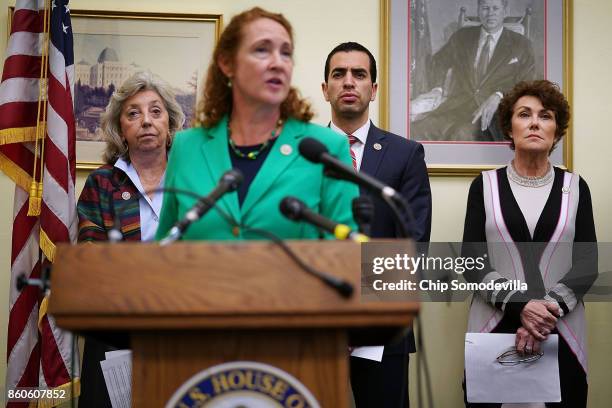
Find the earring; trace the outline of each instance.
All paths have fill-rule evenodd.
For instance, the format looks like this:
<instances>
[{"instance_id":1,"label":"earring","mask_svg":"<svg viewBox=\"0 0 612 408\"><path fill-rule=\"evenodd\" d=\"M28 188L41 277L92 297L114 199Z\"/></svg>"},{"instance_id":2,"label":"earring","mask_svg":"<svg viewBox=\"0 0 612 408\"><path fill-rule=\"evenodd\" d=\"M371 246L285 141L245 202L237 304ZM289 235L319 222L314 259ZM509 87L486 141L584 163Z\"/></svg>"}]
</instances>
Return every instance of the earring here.
<instances>
[{"instance_id":1,"label":"earring","mask_svg":"<svg viewBox=\"0 0 612 408\"><path fill-rule=\"evenodd\" d=\"M227 84L228 88L232 88L232 83L231 78L228 78L228 80Z\"/></svg>"}]
</instances>

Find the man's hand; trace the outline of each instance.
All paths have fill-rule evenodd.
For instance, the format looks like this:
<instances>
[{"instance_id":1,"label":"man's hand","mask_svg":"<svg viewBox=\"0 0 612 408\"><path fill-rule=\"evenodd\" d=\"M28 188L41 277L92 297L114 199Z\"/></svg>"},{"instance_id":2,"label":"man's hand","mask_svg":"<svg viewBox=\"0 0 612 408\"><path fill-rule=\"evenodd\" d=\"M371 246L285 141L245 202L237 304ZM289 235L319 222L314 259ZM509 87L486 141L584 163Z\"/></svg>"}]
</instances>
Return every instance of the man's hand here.
<instances>
[{"instance_id":1,"label":"man's hand","mask_svg":"<svg viewBox=\"0 0 612 408\"><path fill-rule=\"evenodd\" d=\"M501 100L499 93L495 93L490 96L487 99L474 113L473 116L472 124L475 124L480 117L481 120L481 130L485 132L488 128Z\"/></svg>"},{"instance_id":2,"label":"man's hand","mask_svg":"<svg viewBox=\"0 0 612 408\"><path fill-rule=\"evenodd\" d=\"M529 332L528 330L523 327L521 327L517 330L515 342L515 347L518 352L522 355L527 354L535 354L540 352L540 341L536 340Z\"/></svg>"},{"instance_id":3,"label":"man's hand","mask_svg":"<svg viewBox=\"0 0 612 408\"><path fill-rule=\"evenodd\" d=\"M526 304L521 313L520 318L522 325L536 340L541 341L545 340L547 335L555 328L558 316L560 316L559 307L555 304L537 300L531 300Z\"/></svg>"}]
</instances>

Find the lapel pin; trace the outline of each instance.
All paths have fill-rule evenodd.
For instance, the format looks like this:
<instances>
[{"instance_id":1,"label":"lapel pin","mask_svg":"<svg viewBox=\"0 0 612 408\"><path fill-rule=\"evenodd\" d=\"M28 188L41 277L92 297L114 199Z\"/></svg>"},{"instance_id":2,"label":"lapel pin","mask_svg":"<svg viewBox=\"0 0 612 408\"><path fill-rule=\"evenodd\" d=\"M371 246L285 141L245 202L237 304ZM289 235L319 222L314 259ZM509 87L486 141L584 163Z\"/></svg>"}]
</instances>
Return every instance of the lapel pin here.
<instances>
[{"instance_id":1,"label":"lapel pin","mask_svg":"<svg viewBox=\"0 0 612 408\"><path fill-rule=\"evenodd\" d=\"M374 143L373 148L378 151L380 151L382 149L382 145L379 143Z\"/></svg>"},{"instance_id":2,"label":"lapel pin","mask_svg":"<svg viewBox=\"0 0 612 408\"><path fill-rule=\"evenodd\" d=\"M280 147L280 151L283 155L287 155L286 156L291 154L293 149L292 148L289 144L284 144Z\"/></svg>"},{"instance_id":3,"label":"lapel pin","mask_svg":"<svg viewBox=\"0 0 612 408\"><path fill-rule=\"evenodd\" d=\"M125 191L126 192L123 192L121 196L123 200L127 200L126 201L130 199L131 198L131 194L129 192Z\"/></svg>"}]
</instances>

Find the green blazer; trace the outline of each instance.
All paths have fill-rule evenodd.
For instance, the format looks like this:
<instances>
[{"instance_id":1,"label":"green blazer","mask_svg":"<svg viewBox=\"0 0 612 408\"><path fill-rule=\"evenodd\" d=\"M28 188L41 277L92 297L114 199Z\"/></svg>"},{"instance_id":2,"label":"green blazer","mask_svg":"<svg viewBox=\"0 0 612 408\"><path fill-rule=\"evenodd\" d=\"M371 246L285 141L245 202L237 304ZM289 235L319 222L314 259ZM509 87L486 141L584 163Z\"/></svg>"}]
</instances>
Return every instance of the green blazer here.
<instances>
[{"instance_id":1,"label":"green blazer","mask_svg":"<svg viewBox=\"0 0 612 408\"><path fill-rule=\"evenodd\" d=\"M351 207L352 200L359 195L358 186L348 182L333 179L323 176L323 166L310 163L299 154L298 144L305 137L313 137L326 145L331 153L350 166L351 162L348 140L330 129L313 124L289 119L253 181L240 208L236 192L225 194L217 204L233 221L229 222L215 209L211 209L203 218L191 225L183 237L188 240L221 240L266 239L249 228L269 231L284 239L315 239L319 237L318 230L306 223L289 220L280 213L279 204L284 197L291 195L305 202L310 209L335 221L355 228ZM202 196L209 194L219 181L222 174L231 168L226 117L212 128L194 128L178 133L173 143L166 172L165 187L186 190ZM167 192L164 197L157 239L164 237L175 222L183 217L197 200L187 195Z\"/></svg>"}]
</instances>

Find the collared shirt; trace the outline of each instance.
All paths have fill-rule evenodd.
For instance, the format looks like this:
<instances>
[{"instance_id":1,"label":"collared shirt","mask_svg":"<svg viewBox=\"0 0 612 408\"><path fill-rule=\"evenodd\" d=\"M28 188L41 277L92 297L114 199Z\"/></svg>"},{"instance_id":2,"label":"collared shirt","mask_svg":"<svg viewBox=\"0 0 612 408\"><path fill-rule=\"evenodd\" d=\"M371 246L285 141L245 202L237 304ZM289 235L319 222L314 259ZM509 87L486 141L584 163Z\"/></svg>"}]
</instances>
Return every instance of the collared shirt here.
<instances>
[{"instance_id":1,"label":"collared shirt","mask_svg":"<svg viewBox=\"0 0 612 408\"><path fill-rule=\"evenodd\" d=\"M503 30L503 27L496 32L491 34L486 31L481 27L480 33L477 52L476 57L474 61L474 67L476 68L478 64L482 50L486 42L489 33L492 37L492 41L489 50L489 56L488 60L490 61Z\"/></svg>"},{"instance_id":2,"label":"collared shirt","mask_svg":"<svg viewBox=\"0 0 612 408\"><path fill-rule=\"evenodd\" d=\"M153 199L148 196L145 191L136 170L131 163L127 162L120 157L114 166L125 172L139 192L140 194L139 200L140 216L141 241L150 241L154 239L158 227L161 208L163 200L163 194L159 193L154 194ZM164 187L165 171L161 178L158 188Z\"/></svg>"},{"instance_id":3,"label":"collared shirt","mask_svg":"<svg viewBox=\"0 0 612 408\"><path fill-rule=\"evenodd\" d=\"M361 165L367 138L370 127L371 121L368 119L365 124L354 132L351 134L359 141L353 144L352 149L355 155L357 166L357 170L359 170ZM332 120L330 125L331 129L343 135L348 135L344 131L335 125Z\"/></svg>"}]
</instances>

